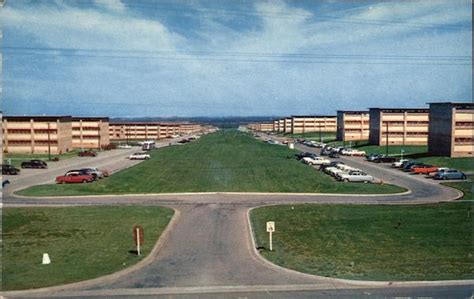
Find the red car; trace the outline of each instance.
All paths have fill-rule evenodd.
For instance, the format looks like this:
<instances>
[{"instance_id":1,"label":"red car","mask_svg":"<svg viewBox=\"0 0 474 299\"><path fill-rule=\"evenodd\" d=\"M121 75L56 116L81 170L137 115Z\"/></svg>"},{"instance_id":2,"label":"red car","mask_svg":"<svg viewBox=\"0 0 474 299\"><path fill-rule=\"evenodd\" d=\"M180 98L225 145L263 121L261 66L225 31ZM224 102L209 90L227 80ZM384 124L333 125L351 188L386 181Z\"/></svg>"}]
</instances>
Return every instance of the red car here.
<instances>
[{"instance_id":1,"label":"red car","mask_svg":"<svg viewBox=\"0 0 474 299\"><path fill-rule=\"evenodd\" d=\"M85 150L87 151L82 151L78 153L78 156L83 157L87 156L92 157L96 157L97 155L97 153L93 151Z\"/></svg>"},{"instance_id":2,"label":"red car","mask_svg":"<svg viewBox=\"0 0 474 299\"><path fill-rule=\"evenodd\" d=\"M84 183L93 182L95 178L91 175L85 175L78 172L70 172L65 175L56 177L56 183L60 184L69 183Z\"/></svg>"},{"instance_id":3,"label":"red car","mask_svg":"<svg viewBox=\"0 0 474 299\"><path fill-rule=\"evenodd\" d=\"M428 174L433 172L437 172L438 171L438 167L437 166L427 165L424 165L420 166L414 167L411 169L411 173L416 174Z\"/></svg>"}]
</instances>

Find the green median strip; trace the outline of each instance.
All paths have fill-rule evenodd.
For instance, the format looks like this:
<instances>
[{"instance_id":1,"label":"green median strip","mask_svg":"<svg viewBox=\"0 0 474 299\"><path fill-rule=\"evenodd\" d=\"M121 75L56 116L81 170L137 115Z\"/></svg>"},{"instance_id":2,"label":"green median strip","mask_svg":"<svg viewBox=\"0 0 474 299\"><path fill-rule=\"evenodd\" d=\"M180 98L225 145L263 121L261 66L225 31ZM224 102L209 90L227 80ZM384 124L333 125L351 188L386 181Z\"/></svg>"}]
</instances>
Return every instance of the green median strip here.
<instances>
[{"instance_id":1,"label":"green median strip","mask_svg":"<svg viewBox=\"0 0 474 299\"><path fill-rule=\"evenodd\" d=\"M436 280L473 279L474 275L474 208L471 201L420 206L318 205L307 204L291 206L287 205L258 208L251 211L251 221L256 237L256 242L265 258L278 265L302 272L323 276L347 279L385 281ZM273 251L269 251L268 235L265 222L275 221L276 230L273 234Z\"/></svg>"},{"instance_id":2,"label":"green median strip","mask_svg":"<svg viewBox=\"0 0 474 299\"><path fill-rule=\"evenodd\" d=\"M267 144L254 138L247 134L234 131L223 131L205 136L190 144L163 148L152 151L150 160L144 162L115 174L108 178L90 184L62 185L44 185L36 186L16 192L20 195L29 196L60 196L114 194L200 192L285 192L375 194L405 192L404 188L387 184L382 185L372 184L344 183L336 181L331 177L302 163L294 158L296 151L289 149L285 146Z\"/></svg>"},{"instance_id":3,"label":"green median strip","mask_svg":"<svg viewBox=\"0 0 474 299\"><path fill-rule=\"evenodd\" d=\"M109 206L105 207L31 208L3 208L3 214L2 291L44 287L69 283L95 278L127 268L146 257L151 251L161 234L168 224L174 213L172 209L160 207L134 206ZM135 223L143 226L145 235L141 256L136 256L132 230ZM42 264L43 253L48 253L51 263L47 265Z\"/></svg>"}]
</instances>

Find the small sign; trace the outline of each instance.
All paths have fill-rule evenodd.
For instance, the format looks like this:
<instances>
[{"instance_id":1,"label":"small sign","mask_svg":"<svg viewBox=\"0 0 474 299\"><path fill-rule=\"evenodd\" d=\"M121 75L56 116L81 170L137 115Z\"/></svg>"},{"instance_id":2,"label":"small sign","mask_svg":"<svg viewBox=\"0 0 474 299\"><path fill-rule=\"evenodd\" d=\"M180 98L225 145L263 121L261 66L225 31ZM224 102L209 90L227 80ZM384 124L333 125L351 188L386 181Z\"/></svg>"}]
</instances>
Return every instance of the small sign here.
<instances>
[{"instance_id":1,"label":"small sign","mask_svg":"<svg viewBox=\"0 0 474 299\"><path fill-rule=\"evenodd\" d=\"M133 236L135 244L136 245L141 244L139 245L143 245L144 241L144 231L142 226L140 225L135 225L133 228ZM138 235L138 239L137 237Z\"/></svg>"},{"instance_id":2,"label":"small sign","mask_svg":"<svg viewBox=\"0 0 474 299\"><path fill-rule=\"evenodd\" d=\"M274 232L275 230L275 222L271 221L270 221L266 223L267 232Z\"/></svg>"}]
</instances>

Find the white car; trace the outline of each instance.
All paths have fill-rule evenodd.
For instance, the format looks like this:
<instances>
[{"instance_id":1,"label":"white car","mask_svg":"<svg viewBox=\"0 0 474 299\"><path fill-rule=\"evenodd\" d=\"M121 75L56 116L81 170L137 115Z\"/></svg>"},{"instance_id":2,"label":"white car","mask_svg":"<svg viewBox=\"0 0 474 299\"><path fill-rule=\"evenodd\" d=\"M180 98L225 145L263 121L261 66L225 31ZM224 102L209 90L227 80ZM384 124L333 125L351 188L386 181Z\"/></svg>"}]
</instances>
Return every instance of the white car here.
<instances>
[{"instance_id":1,"label":"white car","mask_svg":"<svg viewBox=\"0 0 474 299\"><path fill-rule=\"evenodd\" d=\"M361 171L356 170L352 170L347 173L343 174L341 174L338 178L338 180L346 182L363 182L365 183L372 182L375 178Z\"/></svg>"},{"instance_id":2,"label":"white car","mask_svg":"<svg viewBox=\"0 0 474 299\"><path fill-rule=\"evenodd\" d=\"M315 158L310 157L306 157L301 160L306 164L311 165L327 165L331 163L331 161L327 159L320 157L313 157Z\"/></svg>"},{"instance_id":3,"label":"white car","mask_svg":"<svg viewBox=\"0 0 474 299\"><path fill-rule=\"evenodd\" d=\"M150 159L150 155L144 152L138 152L136 153L135 153L129 156L129 159L132 160L146 160Z\"/></svg>"},{"instance_id":4,"label":"white car","mask_svg":"<svg viewBox=\"0 0 474 299\"><path fill-rule=\"evenodd\" d=\"M391 166L397 168L398 168L402 167L403 163L410 161L407 159L401 159L401 160L394 162L393 162Z\"/></svg>"},{"instance_id":5,"label":"white car","mask_svg":"<svg viewBox=\"0 0 474 299\"><path fill-rule=\"evenodd\" d=\"M355 150L353 148L349 154L351 156L362 156L362 157L366 155L366 152L365 151Z\"/></svg>"},{"instance_id":6,"label":"white car","mask_svg":"<svg viewBox=\"0 0 474 299\"><path fill-rule=\"evenodd\" d=\"M118 145L117 148L118 149L131 149L132 147L131 145L125 144L120 144L122 145Z\"/></svg>"}]
</instances>

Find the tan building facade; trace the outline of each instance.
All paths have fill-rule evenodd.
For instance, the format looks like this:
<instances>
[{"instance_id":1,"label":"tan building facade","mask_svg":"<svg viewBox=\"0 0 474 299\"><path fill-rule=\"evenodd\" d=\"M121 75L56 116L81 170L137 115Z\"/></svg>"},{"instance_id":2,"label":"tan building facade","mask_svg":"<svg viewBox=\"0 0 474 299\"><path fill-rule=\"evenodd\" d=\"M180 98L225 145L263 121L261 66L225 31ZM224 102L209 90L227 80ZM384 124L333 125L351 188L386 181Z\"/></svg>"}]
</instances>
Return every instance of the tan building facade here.
<instances>
[{"instance_id":1,"label":"tan building facade","mask_svg":"<svg viewBox=\"0 0 474 299\"><path fill-rule=\"evenodd\" d=\"M198 124L184 123L174 123L152 122L117 122L109 124L109 138L114 141L135 140L153 140L169 138L178 135L197 133L202 131L202 126Z\"/></svg>"},{"instance_id":2,"label":"tan building facade","mask_svg":"<svg viewBox=\"0 0 474 299\"><path fill-rule=\"evenodd\" d=\"M430 120L428 144L428 150L430 154L454 157L473 157L474 149L474 103L445 103L429 103L430 107Z\"/></svg>"},{"instance_id":3,"label":"tan building facade","mask_svg":"<svg viewBox=\"0 0 474 299\"><path fill-rule=\"evenodd\" d=\"M337 120L336 116L292 116L292 121L291 134L301 134L315 132L337 132Z\"/></svg>"},{"instance_id":4,"label":"tan building facade","mask_svg":"<svg viewBox=\"0 0 474 299\"><path fill-rule=\"evenodd\" d=\"M428 142L429 118L429 109L395 109L369 108L370 120L369 143L375 145L386 145L388 141L388 145L426 145Z\"/></svg>"},{"instance_id":5,"label":"tan building facade","mask_svg":"<svg viewBox=\"0 0 474 299\"><path fill-rule=\"evenodd\" d=\"M72 117L72 144L73 148L82 149L101 149L109 145L109 117Z\"/></svg>"},{"instance_id":6,"label":"tan building facade","mask_svg":"<svg viewBox=\"0 0 474 299\"><path fill-rule=\"evenodd\" d=\"M248 128L255 131L262 132L272 132L273 130L273 122L269 123L253 123L248 125Z\"/></svg>"},{"instance_id":7,"label":"tan building facade","mask_svg":"<svg viewBox=\"0 0 474 299\"><path fill-rule=\"evenodd\" d=\"M72 140L72 120L71 116L3 116L2 122L3 142L3 153L10 153L45 154L49 153L54 154L59 154L67 152L73 149Z\"/></svg>"},{"instance_id":8,"label":"tan building facade","mask_svg":"<svg viewBox=\"0 0 474 299\"><path fill-rule=\"evenodd\" d=\"M337 111L337 140L342 141L350 141L369 140L369 134L370 120L369 111Z\"/></svg>"}]
</instances>

